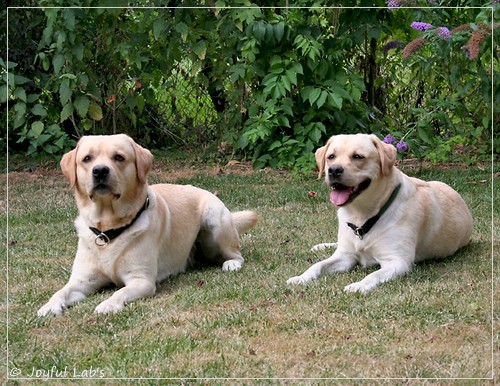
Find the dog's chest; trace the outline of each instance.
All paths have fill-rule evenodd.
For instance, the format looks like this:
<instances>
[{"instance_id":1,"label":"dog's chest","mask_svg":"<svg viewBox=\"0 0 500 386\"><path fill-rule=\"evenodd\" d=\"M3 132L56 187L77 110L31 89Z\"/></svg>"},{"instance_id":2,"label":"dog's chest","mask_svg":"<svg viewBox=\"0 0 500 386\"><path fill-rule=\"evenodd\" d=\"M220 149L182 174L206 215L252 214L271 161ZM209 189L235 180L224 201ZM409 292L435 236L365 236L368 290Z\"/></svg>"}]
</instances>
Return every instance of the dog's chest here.
<instances>
[{"instance_id":1,"label":"dog's chest","mask_svg":"<svg viewBox=\"0 0 500 386\"><path fill-rule=\"evenodd\" d=\"M363 241L357 237L351 238L350 249L356 256L360 265L364 267L367 267L375 265L379 263L376 258L377 253L375 251L374 241L370 241L368 237L363 238Z\"/></svg>"}]
</instances>

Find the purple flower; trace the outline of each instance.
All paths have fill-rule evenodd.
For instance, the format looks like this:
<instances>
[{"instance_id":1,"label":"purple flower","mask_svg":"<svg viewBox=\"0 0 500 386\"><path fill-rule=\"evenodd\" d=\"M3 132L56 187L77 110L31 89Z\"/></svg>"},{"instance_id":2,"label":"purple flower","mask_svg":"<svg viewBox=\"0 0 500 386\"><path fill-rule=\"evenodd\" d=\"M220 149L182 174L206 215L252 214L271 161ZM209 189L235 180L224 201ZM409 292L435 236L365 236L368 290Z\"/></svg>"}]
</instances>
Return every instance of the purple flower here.
<instances>
[{"instance_id":1,"label":"purple flower","mask_svg":"<svg viewBox=\"0 0 500 386\"><path fill-rule=\"evenodd\" d=\"M389 134L383 139L383 141L384 143L389 144L393 144L395 140L395 137L393 135Z\"/></svg>"},{"instance_id":2,"label":"purple flower","mask_svg":"<svg viewBox=\"0 0 500 386\"><path fill-rule=\"evenodd\" d=\"M411 28L421 31L425 31L432 28L434 27L431 24L423 22L417 22L415 21L411 23Z\"/></svg>"},{"instance_id":3,"label":"purple flower","mask_svg":"<svg viewBox=\"0 0 500 386\"><path fill-rule=\"evenodd\" d=\"M408 146L406 142L402 141L401 141L396 144L396 147L399 152L403 152L407 151L409 147Z\"/></svg>"},{"instance_id":4,"label":"purple flower","mask_svg":"<svg viewBox=\"0 0 500 386\"><path fill-rule=\"evenodd\" d=\"M443 38L447 40L451 38L451 34L448 28L446 27L439 27L436 29L436 33Z\"/></svg>"},{"instance_id":5,"label":"purple flower","mask_svg":"<svg viewBox=\"0 0 500 386\"><path fill-rule=\"evenodd\" d=\"M400 3L398 1L394 0L391 0L387 2L388 8L390 10L392 10L396 8L400 7Z\"/></svg>"}]
</instances>

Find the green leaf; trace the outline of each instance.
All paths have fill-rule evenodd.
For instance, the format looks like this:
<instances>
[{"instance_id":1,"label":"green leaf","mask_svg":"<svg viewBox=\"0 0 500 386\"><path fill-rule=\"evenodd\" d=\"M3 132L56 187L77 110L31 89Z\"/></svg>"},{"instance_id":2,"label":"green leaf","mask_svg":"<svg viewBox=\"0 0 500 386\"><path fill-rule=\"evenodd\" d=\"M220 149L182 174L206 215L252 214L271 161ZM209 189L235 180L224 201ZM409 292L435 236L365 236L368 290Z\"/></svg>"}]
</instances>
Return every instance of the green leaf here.
<instances>
[{"instance_id":1,"label":"green leaf","mask_svg":"<svg viewBox=\"0 0 500 386\"><path fill-rule=\"evenodd\" d=\"M68 30L73 31L74 31L75 27L75 17L74 10L71 8L64 8L62 13L63 15L62 19L64 22L64 24Z\"/></svg>"},{"instance_id":2,"label":"green leaf","mask_svg":"<svg viewBox=\"0 0 500 386\"><path fill-rule=\"evenodd\" d=\"M6 84L0 86L0 103L6 103L8 95L8 89Z\"/></svg>"},{"instance_id":3,"label":"green leaf","mask_svg":"<svg viewBox=\"0 0 500 386\"><path fill-rule=\"evenodd\" d=\"M304 101L308 100L310 94L313 89L313 86L306 86L302 88L300 92L303 100Z\"/></svg>"},{"instance_id":4,"label":"green leaf","mask_svg":"<svg viewBox=\"0 0 500 386\"><path fill-rule=\"evenodd\" d=\"M158 40L162 34L162 33L165 29L167 24L164 19L160 18L159 18L155 20L153 24L153 33L155 40Z\"/></svg>"},{"instance_id":5,"label":"green leaf","mask_svg":"<svg viewBox=\"0 0 500 386\"><path fill-rule=\"evenodd\" d=\"M34 138L36 138L40 137L44 129L44 123L40 121L36 121L32 123L31 128L31 133Z\"/></svg>"},{"instance_id":6,"label":"green leaf","mask_svg":"<svg viewBox=\"0 0 500 386\"><path fill-rule=\"evenodd\" d=\"M275 44L276 42L274 36L274 30L272 25L266 23L265 26L265 35L264 39L267 44Z\"/></svg>"},{"instance_id":7,"label":"green leaf","mask_svg":"<svg viewBox=\"0 0 500 386\"><path fill-rule=\"evenodd\" d=\"M269 146L268 151L271 151L282 146L282 144L280 140L277 140L275 141Z\"/></svg>"},{"instance_id":8,"label":"green leaf","mask_svg":"<svg viewBox=\"0 0 500 386\"><path fill-rule=\"evenodd\" d=\"M290 92L291 90L291 83L290 79L286 76L282 76L281 75L280 80L282 84L285 88L286 90Z\"/></svg>"},{"instance_id":9,"label":"green leaf","mask_svg":"<svg viewBox=\"0 0 500 386\"><path fill-rule=\"evenodd\" d=\"M20 87L19 87L14 90L13 95L14 96L18 99L22 100L24 102L28 101L27 100L26 93L24 89Z\"/></svg>"},{"instance_id":10,"label":"green leaf","mask_svg":"<svg viewBox=\"0 0 500 386\"><path fill-rule=\"evenodd\" d=\"M296 86L297 84L297 77L296 72L290 69L287 69L285 73L287 77L291 84L292 84Z\"/></svg>"},{"instance_id":11,"label":"green leaf","mask_svg":"<svg viewBox=\"0 0 500 386\"><path fill-rule=\"evenodd\" d=\"M320 88L313 88L310 93L308 99L311 106L314 104L319 97L322 91Z\"/></svg>"},{"instance_id":12,"label":"green leaf","mask_svg":"<svg viewBox=\"0 0 500 386\"><path fill-rule=\"evenodd\" d=\"M138 95L137 98L137 106L139 113L142 113L144 109L145 104L145 100L143 96L142 95Z\"/></svg>"},{"instance_id":13,"label":"green leaf","mask_svg":"<svg viewBox=\"0 0 500 386\"><path fill-rule=\"evenodd\" d=\"M82 61L83 59L84 53L84 49L83 44L80 43L75 45L72 48L72 52L78 61Z\"/></svg>"},{"instance_id":14,"label":"green leaf","mask_svg":"<svg viewBox=\"0 0 500 386\"><path fill-rule=\"evenodd\" d=\"M277 99L285 95L286 95L286 90L283 84L281 83L276 83L273 94L273 98L276 99Z\"/></svg>"},{"instance_id":15,"label":"green leaf","mask_svg":"<svg viewBox=\"0 0 500 386\"><path fill-rule=\"evenodd\" d=\"M205 58L206 54L206 44L204 40L201 40L191 46L192 51L197 55L200 60L202 60Z\"/></svg>"},{"instance_id":16,"label":"green leaf","mask_svg":"<svg viewBox=\"0 0 500 386\"><path fill-rule=\"evenodd\" d=\"M264 39L266 32L266 30L264 22L260 21L255 23L254 24L252 30L253 31L253 35L260 41L262 41Z\"/></svg>"},{"instance_id":17,"label":"green leaf","mask_svg":"<svg viewBox=\"0 0 500 386\"><path fill-rule=\"evenodd\" d=\"M280 107L283 112L290 116L293 116L293 103L292 99L288 98L284 98Z\"/></svg>"},{"instance_id":18,"label":"green leaf","mask_svg":"<svg viewBox=\"0 0 500 386\"><path fill-rule=\"evenodd\" d=\"M303 74L303 68L301 64L297 62L295 62L290 66L290 70L296 73L304 75Z\"/></svg>"},{"instance_id":19,"label":"green leaf","mask_svg":"<svg viewBox=\"0 0 500 386\"><path fill-rule=\"evenodd\" d=\"M41 94L28 94L27 97L27 103L31 104L38 100L38 99L40 95Z\"/></svg>"},{"instance_id":20,"label":"green leaf","mask_svg":"<svg viewBox=\"0 0 500 386\"><path fill-rule=\"evenodd\" d=\"M66 42L67 36L65 32L63 31L59 31L56 33L57 39L56 46L59 51L63 51L64 47L64 43Z\"/></svg>"},{"instance_id":21,"label":"green leaf","mask_svg":"<svg viewBox=\"0 0 500 386\"><path fill-rule=\"evenodd\" d=\"M329 92L328 95L328 99L330 103L333 107L335 107L340 110L342 109L343 99L341 96L333 92Z\"/></svg>"},{"instance_id":22,"label":"green leaf","mask_svg":"<svg viewBox=\"0 0 500 386\"><path fill-rule=\"evenodd\" d=\"M232 82L236 82L239 78L244 79L245 75L245 66L242 64L238 64L231 66L230 69L229 69L231 73L231 80Z\"/></svg>"},{"instance_id":23,"label":"green leaf","mask_svg":"<svg viewBox=\"0 0 500 386\"><path fill-rule=\"evenodd\" d=\"M322 134L320 129L316 127L314 127L314 128L309 134L309 138L316 143L317 143L320 141L321 137Z\"/></svg>"},{"instance_id":24,"label":"green leaf","mask_svg":"<svg viewBox=\"0 0 500 386\"><path fill-rule=\"evenodd\" d=\"M71 99L72 93L73 93L71 89L68 84L70 82L66 81L62 81L60 85L59 91L60 101L63 106L67 104Z\"/></svg>"},{"instance_id":25,"label":"green leaf","mask_svg":"<svg viewBox=\"0 0 500 386\"><path fill-rule=\"evenodd\" d=\"M13 84L12 85L10 81L9 84L13 86L14 85L20 85L25 84L31 82L31 79L18 75L14 75L14 84ZM10 72L9 75L11 75Z\"/></svg>"},{"instance_id":26,"label":"green leaf","mask_svg":"<svg viewBox=\"0 0 500 386\"><path fill-rule=\"evenodd\" d=\"M43 71L48 71L50 67L50 61L48 57L45 57L42 61L42 68L45 70Z\"/></svg>"},{"instance_id":27,"label":"green leaf","mask_svg":"<svg viewBox=\"0 0 500 386\"><path fill-rule=\"evenodd\" d=\"M54 68L54 72L56 75L59 74L64 64L65 60L63 55L59 53L60 54L56 54L53 59L52 62Z\"/></svg>"},{"instance_id":28,"label":"green leaf","mask_svg":"<svg viewBox=\"0 0 500 386\"><path fill-rule=\"evenodd\" d=\"M417 132L420 138L421 139L426 142L430 144L433 144L434 142L432 138L429 134L427 130L427 122L425 121L420 121L421 124L417 125Z\"/></svg>"},{"instance_id":29,"label":"green leaf","mask_svg":"<svg viewBox=\"0 0 500 386\"><path fill-rule=\"evenodd\" d=\"M269 74L265 76L262 81L262 85L267 86L274 86L277 81L278 77L277 75Z\"/></svg>"},{"instance_id":30,"label":"green leaf","mask_svg":"<svg viewBox=\"0 0 500 386\"><path fill-rule=\"evenodd\" d=\"M89 117L95 121L100 121L103 117L102 110L100 106L94 103L91 103L89 107L88 113Z\"/></svg>"},{"instance_id":31,"label":"green leaf","mask_svg":"<svg viewBox=\"0 0 500 386\"><path fill-rule=\"evenodd\" d=\"M93 124L91 120L87 119L82 119L81 122L81 124L84 130L88 132L89 131L92 129Z\"/></svg>"},{"instance_id":32,"label":"green leaf","mask_svg":"<svg viewBox=\"0 0 500 386\"><path fill-rule=\"evenodd\" d=\"M36 104L31 110L31 112L33 115L37 115L41 117L45 117L47 114L47 112L45 108L40 104Z\"/></svg>"},{"instance_id":33,"label":"green leaf","mask_svg":"<svg viewBox=\"0 0 500 386\"><path fill-rule=\"evenodd\" d=\"M328 92L326 90L322 90L321 93L316 102L318 108L321 108L324 104L325 103L328 96Z\"/></svg>"},{"instance_id":34,"label":"green leaf","mask_svg":"<svg viewBox=\"0 0 500 386\"><path fill-rule=\"evenodd\" d=\"M284 33L284 23L280 22L280 23L274 25L273 30L274 28L274 37L277 43L278 41L278 43L282 40Z\"/></svg>"},{"instance_id":35,"label":"green leaf","mask_svg":"<svg viewBox=\"0 0 500 386\"><path fill-rule=\"evenodd\" d=\"M64 122L66 120L72 115L74 111L74 107L72 103L70 102L71 103L67 103L63 108L60 115L60 122Z\"/></svg>"},{"instance_id":36,"label":"green leaf","mask_svg":"<svg viewBox=\"0 0 500 386\"><path fill-rule=\"evenodd\" d=\"M18 128L24 124L25 123L26 105L24 102L18 102L14 105L14 109L16 112L14 120L14 129Z\"/></svg>"},{"instance_id":37,"label":"green leaf","mask_svg":"<svg viewBox=\"0 0 500 386\"><path fill-rule=\"evenodd\" d=\"M185 42L186 39L189 32L189 29L186 23L182 22L181 22L177 24L175 28L176 32L178 32L181 36L182 40Z\"/></svg>"},{"instance_id":38,"label":"green leaf","mask_svg":"<svg viewBox=\"0 0 500 386\"><path fill-rule=\"evenodd\" d=\"M70 73L66 73L64 74L63 74L58 78L63 79L69 79L73 80L77 78L76 75Z\"/></svg>"},{"instance_id":39,"label":"green leaf","mask_svg":"<svg viewBox=\"0 0 500 386\"><path fill-rule=\"evenodd\" d=\"M73 104L77 112L80 117L85 117L89 109L90 101L86 96L80 95L75 98L75 99Z\"/></svg>"}]
</instances>

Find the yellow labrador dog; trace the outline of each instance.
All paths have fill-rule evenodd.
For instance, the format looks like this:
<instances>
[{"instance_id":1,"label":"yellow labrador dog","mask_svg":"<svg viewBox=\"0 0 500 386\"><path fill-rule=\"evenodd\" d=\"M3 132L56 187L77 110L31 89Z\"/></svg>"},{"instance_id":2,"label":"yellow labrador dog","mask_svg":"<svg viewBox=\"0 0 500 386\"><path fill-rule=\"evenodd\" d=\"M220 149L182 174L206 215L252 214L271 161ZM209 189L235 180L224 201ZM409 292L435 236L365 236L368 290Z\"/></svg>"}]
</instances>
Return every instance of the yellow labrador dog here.
<instances>
[{"instance_id":1,"label":"yellow labrador dog","mask_svg":"<svg viewBox=\"0 0 500 386\"><path fill-rule=\"evenodd\" d=\"M325 146L316 150L316 159L321 175L324 170L326 184L331 187L330 201L338 208L338 244L319 244L312 249L319 250L327 246L337 246L336 252L332 256L313 265L301 275L288 279L287 284L306 283L327 273L348 271L358 264L363 266L380 265L379 269L370 274L360 281L344 287L345 292L368 292L379 284L408 272L414 263L429 258L450 256L470 241L472 229L472 217L466 204L459 194L446 184L437 181L427 182L407 176L394 166L397 151L394 146L384 143L373 135L359 134L354 135L339 135L331 137Z\"/></svg>"},{"instance_id":2,"label":"yellow labrador dog","mask_svg":"<svg viewBox=\"0 0 500 386\"><path fill-rule=\"evenodd\" d=\"M155 294L156 283L171 275L186 271L194 246L208 258L223 262L222 270L237 270L241 268L244 260L240 252L239 234L256 224L258 217L252 210L231 213L215 195L196 187L165 184L147 186L147 176L152 164L152 154L124 134L109 136L90 136L81 138L75 149L64 155L61 161L62 172L74 188L79 214L75 222L79 240L78 247L69 282L51 297L47 304L39 309L38 315L59 314L67 307L82 300L88 295L108 284L113 283L120 287L111 297L98 305L94 312L105 313L121 311L125 303Z\"/></svg>"}]
</instances>

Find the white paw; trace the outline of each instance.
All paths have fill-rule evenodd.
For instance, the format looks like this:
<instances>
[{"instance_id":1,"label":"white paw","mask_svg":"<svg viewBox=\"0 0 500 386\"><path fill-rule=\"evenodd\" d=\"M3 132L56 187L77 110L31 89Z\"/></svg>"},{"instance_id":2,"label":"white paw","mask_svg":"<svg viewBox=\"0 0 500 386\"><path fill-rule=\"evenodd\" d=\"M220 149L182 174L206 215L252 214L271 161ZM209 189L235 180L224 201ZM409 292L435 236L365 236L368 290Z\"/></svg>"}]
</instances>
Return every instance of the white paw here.
<instances>
[{"instance_id":1,"label":"white paw","mask_svg":"<svg viewBox=\"0 0 500 386\"><path fill-rule=\"evenodd\" d=\"M344 289L344 292L354 293L356 292L363 293L363 294L368 292L371 291L372 287L362 283L363 282L357 282L346 286Z\"/></svg>"},{"instance_id":2,"label":"white paw","mask_svg":"<svg viewBox=\"0 0 500 386\"><path fill-rule=\"evenodd\" d=\"M294 276L296 277L289 278L286 282L286 284L293 285L305 284L307 281L301 276Z\"/></svg>"},{"instance_id":3,"label":"white paw","mask_svg":"<svg viewBox=\"0 0 500 386\"><path fill-rule=\"evenodd\" d=\"M337 247L337 243L323 243L315 245L311 248L312 253L313 252L316 252L324 250L328 248L335 248Z\"/></svg>"},{"instance_id":4,"label":"white paw","mask_svg":"<svg viewBox=\"0 0 500 386\"><path fill-rule=\"evenodd\" d=\"M116 313L120 311L124 308L124 304L122 303L116 303L112 300L111 299L107 299L99 304L95 309L94 312L95 314L99 314Z\"/></svg>"},{"instance_id":5,"label":"white paw","mask_svg":"<svg viewBox=\"0 0 500 386\"><path fill-rule=\"evenodd\" d=\"M66 308L65 304L59 301L50 301L47 303L38 310L37 315L40 316L46 316L50 314L55 315L60 315Z\"/></svg>"},{"instance_id":6,"label":"white paw","mask_svg":"<svg viewBox=\"0 0 500 386\"><path fill-rule=\"evenodd\" d=\"M242 268L243 264L240 260L228 260L224 262L222 268L223 271L236 271Z\"/></svg>"}]
</instances>

